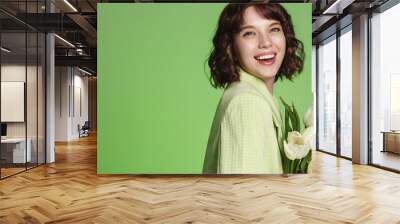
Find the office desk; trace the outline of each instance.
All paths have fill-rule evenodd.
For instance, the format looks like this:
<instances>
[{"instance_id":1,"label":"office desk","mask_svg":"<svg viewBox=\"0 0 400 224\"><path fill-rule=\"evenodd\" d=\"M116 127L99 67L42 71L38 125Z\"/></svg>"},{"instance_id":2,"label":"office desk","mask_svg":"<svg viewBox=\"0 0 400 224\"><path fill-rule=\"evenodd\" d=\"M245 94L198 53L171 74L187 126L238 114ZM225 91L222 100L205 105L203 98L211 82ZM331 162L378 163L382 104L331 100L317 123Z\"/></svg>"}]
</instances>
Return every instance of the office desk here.
<instances>
[{"instance_id":1,"label":"office desk","mask_svg":"<svg viewBox=\"0 0 400 224\"><path fill-rule=\"evenodd\" d=\"M383 133L383 152L390 152L400 154L400 132L396 131L396 132L389 131L387 132L380 132Z\"/></svg>"},{"instance_id":2,"label":"office desk","mask_svg":"<svg viewBox=\"0 0 400 224\"><path fill-rule=\"evenodd\" d=\"M2 159L6 159L6 163L26 163L25 159L27 158L27 162L31 162L31 145L32 143L30 138L27 138L27 146L26 155L25 152L25 138L7 138L5 139L1 139L1 153Z\"/></svg>"}]
</instances>

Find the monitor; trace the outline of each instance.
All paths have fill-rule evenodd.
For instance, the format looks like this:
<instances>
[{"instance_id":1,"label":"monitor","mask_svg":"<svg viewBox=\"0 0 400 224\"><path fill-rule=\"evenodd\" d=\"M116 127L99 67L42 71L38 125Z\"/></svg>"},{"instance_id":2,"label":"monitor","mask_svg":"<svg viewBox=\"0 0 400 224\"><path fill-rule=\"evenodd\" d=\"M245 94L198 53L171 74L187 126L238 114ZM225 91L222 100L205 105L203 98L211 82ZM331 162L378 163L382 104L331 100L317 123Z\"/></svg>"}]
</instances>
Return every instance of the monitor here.
<instances>
[{"instance_id":1,"label":"monitor","mask_svg":"<svg viewBox=\"0 0 400 224\"><path fill-rule=\"evenodd\" d=\"M1 123L1 136L7 136L7 124L5 123Z\"/></svg>"}]
</instances>

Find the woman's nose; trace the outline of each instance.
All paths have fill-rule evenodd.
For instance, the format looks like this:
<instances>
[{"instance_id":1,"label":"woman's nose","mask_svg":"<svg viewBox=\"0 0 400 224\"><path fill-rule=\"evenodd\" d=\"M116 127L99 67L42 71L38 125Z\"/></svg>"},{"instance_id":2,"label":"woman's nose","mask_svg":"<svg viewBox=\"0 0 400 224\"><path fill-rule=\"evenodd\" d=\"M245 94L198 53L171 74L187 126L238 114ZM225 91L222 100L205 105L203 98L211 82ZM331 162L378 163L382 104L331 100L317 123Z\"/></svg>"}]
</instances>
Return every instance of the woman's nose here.
<instances>
[{"instance_id":1,"label":"woman's nose","mask_svg":"<svg viewBox=\"0 0 400 224\"><path fill-rule=\"evenodd\" d=\"M266 34L262 34L260 35L259 36L259 48L267 48L271 46L272 44L272 42L270 36Z\"/></svg>"}]
</instances>

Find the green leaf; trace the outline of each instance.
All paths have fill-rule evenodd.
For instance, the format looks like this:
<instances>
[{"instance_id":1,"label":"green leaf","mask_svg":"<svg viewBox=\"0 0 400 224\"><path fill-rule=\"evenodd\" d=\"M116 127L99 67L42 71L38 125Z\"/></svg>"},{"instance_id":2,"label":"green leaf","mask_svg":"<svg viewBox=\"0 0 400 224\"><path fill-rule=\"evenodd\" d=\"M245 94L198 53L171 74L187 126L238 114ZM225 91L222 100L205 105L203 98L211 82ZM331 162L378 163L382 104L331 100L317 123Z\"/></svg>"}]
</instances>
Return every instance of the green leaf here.
<instances>
[{"instance_id":1,"label":"green leaf","mask_svg":"<svg viewBox=\"0 0 400 224\"><path fill-rule=\"evenodd\" d=\"M284 139L287 139L288 133L289 132L293 131L292 130L292 129L289 122L289 113L286 109L285 111L285 128Z\"/></svg>"},{"instance_id":2,"label":"green leaf","mask_svg":"<svg viewBox=\"0 0 400 224\"><path fill-rule=\"evenodd\" d=\"M282 102L285 107L286 108L290 106L284 101L284 100L281 96L280 98L281 102Z\"/></svg>"},{"instance_id":3,"label":"green leaf","mask_svg":"<svg viewBox=\"0 0 400 224\"><path fill-rule=\"evenodd\" d=\"M300 132L300 124L301 126L300 118L296 109L295 108L294 104L292 103L293 112L295 119L295 124L296 122L295 127L297 128L293 128L297 131Z\"/></svg>"},{"instance_id":4,"label":"green leaf","mask_svg":"<svg viewBox=\"0 0 400 224\"><path fill-rule=\"evenodd\" d=\"M308 168L312 158L312 152L310 149L310 151L307 155L304 159L303 158L304 162L302 165L301 170L304 172L302 173L306 173L308 172Z\"/></svg>"},{"instance_id":5,"label":"green leaf","mask_svg":"<svg viewBox=\"0 0 400 224\"><path fill-rule=\"evenodd\" d=\"M303 159L300 165L300 172L305 173L306 173L306 170L308 166L308 161L307 163L306 159Z\"/></svg>"},{"instance_id":6,"label":"green leaf","mask_svg":"<svg viewBox=\"0 0 400 224\"><path fill-rule=\"evenodd\" d=\"M292 128L291 131L295 131L297 130L297 126L296 126L297 124L295 115L291 110L288 112L291 125Z\"/></svg>"}]
</instances>

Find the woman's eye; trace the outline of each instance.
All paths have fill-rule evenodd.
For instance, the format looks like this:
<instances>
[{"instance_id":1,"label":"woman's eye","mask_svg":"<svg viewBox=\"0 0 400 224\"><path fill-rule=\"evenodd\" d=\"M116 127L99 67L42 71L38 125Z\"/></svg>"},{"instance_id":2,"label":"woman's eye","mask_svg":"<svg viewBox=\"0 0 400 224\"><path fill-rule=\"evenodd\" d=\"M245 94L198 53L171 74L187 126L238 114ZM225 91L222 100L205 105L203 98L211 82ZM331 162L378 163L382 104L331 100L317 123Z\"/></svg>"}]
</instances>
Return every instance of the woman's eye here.
<instances>
[{"instance_id":1,"label":"woman's eye","mask_svg":"<svg viewBox=\"0 0 400 224\"><path fill-rule=\"evenodd\" d=\"M247 37L250 36L255 35L255 33L250 31L246 32L243 34L243 37Z\"/></svg>"},{"instance_id":2,"label":"woman's eye","mask_svg":"<svg viewBox=\"0 0 400 224\"><path fill-rule=\"evenodd\" d=\"M282 30L278 27L275 27L270 30L273 32L279 32Z\"/></svg>"}]
</instances>

